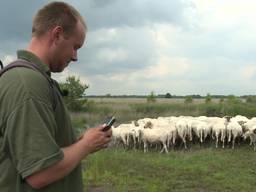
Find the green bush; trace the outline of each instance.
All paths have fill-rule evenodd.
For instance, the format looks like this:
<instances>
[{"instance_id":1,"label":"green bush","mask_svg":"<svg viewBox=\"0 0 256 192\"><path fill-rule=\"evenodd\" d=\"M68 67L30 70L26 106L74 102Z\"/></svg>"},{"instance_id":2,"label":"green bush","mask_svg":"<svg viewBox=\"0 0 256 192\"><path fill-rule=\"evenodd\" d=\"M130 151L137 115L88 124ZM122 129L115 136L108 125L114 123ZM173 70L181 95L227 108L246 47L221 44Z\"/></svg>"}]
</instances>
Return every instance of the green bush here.
<instances>
[{"instance_id":1,"label":"green bush","mask_svg":"<svg viewBox=\"0 0 256 192\"><path fill-rule=\"evenodd\" d=\"M209 104L205 106L205 115L210 117L217 116L223 116L222 107L222 105L210 104Z\"/></svg>"},{"instance_id":2,"label":"green bush","mask_svg":"<svg viewBox=\"0 0 256 192\"><path fill-rule=\"evenodd\" d=\"M193 100L192 96L186 96L184 102L185 104L189 104L193 102Z\"/></svg>"},{"instance_id":3,"label":"green bush","mask_svg":"<svg viewBox=\"0 0 256 192\"><path fill-rule=\"evenodd\" d=\"M246 98L246 103L256 104L256 96L249 96L247 97Z\"/></svg>"},{"instance_id":4,"label":"green bush","mask_svg":"<svg viewBox=\"0 0 256 192\"><path fill-rule=\"evenodd\" d=\"M211 102L212 100L212 98L210 94L208 93L205 99L205 103L207 103L207 104Z\"/></svg>"},{"instance_id":5,"label":"green bush","mask_svg":"<svg viewBox=\"0 0 256 192\"><path fill-rule=\"evenodd\" d=\"M224 98L220 98L219 101L220 105L221 104L224 102Z\"/></svg>"},{"instance_id":6,"label":"green bush","mask_svg":"<svg viewBox=\"0 0 256 192\"><path fill-rule=\"evenodd\" d=\"M226 101L226 103L231 104L238 104L242 103L242 100L237 97L233 95L229 95Z\"/></svg>"},{"instance_id":7,"label":"green bush","mask_svg":"<svg viewBox=\"0 0 256 192\"><path fill-rule=\"evenodd\" d=\"M153 91L147 96L147 102L150 103L155 103L156 101L156 97Z\"/></svg>"},{"instance_id":8,"label":"green bush","mask_svg":"<svg viewBox=\"0 0 256 192\"><path fill-rule=\"evenodd\" d=\"M83 84L81 83L79 78L77 78L74 76L70 76L66 78L66 82L64 83L60 83L60 87L62 91L62 92L66 92L66 94L68 95L64 96L64 101L69 110L74 111L80 111L82 110L85 103L86 103L86 99L84 98L83 98L85 90L88 88L88 85Z\"/></svg>"}]
</instances>

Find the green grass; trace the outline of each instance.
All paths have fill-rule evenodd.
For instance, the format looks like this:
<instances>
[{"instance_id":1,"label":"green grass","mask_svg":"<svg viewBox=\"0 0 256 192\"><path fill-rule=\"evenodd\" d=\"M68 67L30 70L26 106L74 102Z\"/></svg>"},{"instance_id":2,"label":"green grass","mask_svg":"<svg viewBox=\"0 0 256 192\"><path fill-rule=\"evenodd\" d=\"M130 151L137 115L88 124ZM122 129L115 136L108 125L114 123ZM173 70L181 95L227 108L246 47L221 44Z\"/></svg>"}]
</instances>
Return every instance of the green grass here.
<instances>
[{"instance_id":1,"label":"green grass","mask_svg":"<svg viewBox=\"0 0 256 192\"><path fill-rule=\"evenodd\" d=\"M256 153L246 145L238 147L234 150L230 149L217 149L209 147L205 148L197 148L186 151L182 150L170 151L170 154L160 154L156 152L150 152L145 154L141 151L127 151L120 149L107 149L94 154L84 161L84 181L86 189L97 186L107 191L143 191L147 192L170 191L194 192L201 191L255 191L256 179Z\"/></svg>"}]
</instances>

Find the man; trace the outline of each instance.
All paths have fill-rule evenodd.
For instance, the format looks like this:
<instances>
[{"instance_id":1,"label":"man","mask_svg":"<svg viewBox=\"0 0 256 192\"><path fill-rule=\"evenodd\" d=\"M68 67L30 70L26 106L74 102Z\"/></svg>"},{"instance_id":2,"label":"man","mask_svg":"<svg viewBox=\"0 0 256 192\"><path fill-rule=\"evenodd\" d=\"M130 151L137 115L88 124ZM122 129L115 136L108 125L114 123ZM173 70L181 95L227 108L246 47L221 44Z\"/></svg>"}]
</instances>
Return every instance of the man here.
<instances>
[{"instance_id":1,"label":"man","mask_svg":"<svg viewBox=\"0 0 256 192\"><path fill-rule=\"evenodd\" d=\"M95 128L89 129L77 140L72 129L70 118L68 112L58 91L58 84L50 78L51 72L61 72L68 66L71 61L77 61L77 51L84 43L86 32L86 25L79 13L71 6L62 2L52 2L40 9L34 19L33 24L31 40L27 49L18 51L18 62L26 62L32 65L36 65L39 70L34 70L23 67L17 67L9 70L2 75L0 81L0 174L0 192L29 192L34 191L57 192L83 192L80 161L90 154L103 148L107 145L111 138L111 130L103 132L104 125ZM47 74L46 77L41 74Z\"/></svg>"}]
</instances>

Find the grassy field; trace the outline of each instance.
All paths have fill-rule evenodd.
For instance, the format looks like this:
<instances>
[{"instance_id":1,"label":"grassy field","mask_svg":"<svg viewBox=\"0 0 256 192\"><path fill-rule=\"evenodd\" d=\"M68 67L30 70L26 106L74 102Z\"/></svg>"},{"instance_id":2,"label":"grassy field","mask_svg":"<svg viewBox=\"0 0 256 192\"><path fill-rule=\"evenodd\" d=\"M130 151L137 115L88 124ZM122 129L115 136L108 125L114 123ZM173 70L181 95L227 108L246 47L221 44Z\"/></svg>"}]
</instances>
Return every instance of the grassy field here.
<instances>
[{"instance_id":1,"label":"grassy field","mask_svg":"<svg viewBox=\"0 0 256 192\"><path fill-rule=\"evenodd\" d=\"M154 152L144 154L142 151L127 151L120 149L110 149L104 150L90 156L84 163L84 182L86 187L85 191L95 191L95 190L107 192L137 191L154 192L204 192L224 191L227 192L240 192L255 191L256 179L256 154L252 149L247 146L240 146L234 150L230 149L216 149L213 147L206 147L200 148L194 145L193 149L185 151L181 150L172 151L168 154L161 154Z\"/></svg>"},{"instance_id":2,"label":"grassy field","mask_svg":"<svg viewBox=\"0 0 256 192\"><path fill-rule=\"evenodd\" d=\"M229 148L221 149L222 148L215 149L214 144L201 147L192 144L187 151L181 149L171 150L169 154L160 154L154 151L144 154L142 150L133 151L113 148L100 151L88 157L83 163L83 169L84 183L86 187L85 191L94 192L145 192L203 192L205 191L216 192L220 191L225 192L239 192L256 191L256 152L247 144L237 147L233 150ZM86 127L92 127L103 122L106 116L115 115L117 119L117 124L124 123L146 117L173 116L185 115L198 116L202 115L211 116L237 115L238 114L250 117L256 116L256 105L239 102L229 103L231 102L219 103L217 100L206 105L203 100L198 100L188 105L181 100L169 99L163 99L159 100L155 103L147 103L145 99L126 99L108 98L102 99L98 98L88 100L85 111L81 112L72 113L72 122L78 133L83 132Z\"/></svg>"}]
</instances>

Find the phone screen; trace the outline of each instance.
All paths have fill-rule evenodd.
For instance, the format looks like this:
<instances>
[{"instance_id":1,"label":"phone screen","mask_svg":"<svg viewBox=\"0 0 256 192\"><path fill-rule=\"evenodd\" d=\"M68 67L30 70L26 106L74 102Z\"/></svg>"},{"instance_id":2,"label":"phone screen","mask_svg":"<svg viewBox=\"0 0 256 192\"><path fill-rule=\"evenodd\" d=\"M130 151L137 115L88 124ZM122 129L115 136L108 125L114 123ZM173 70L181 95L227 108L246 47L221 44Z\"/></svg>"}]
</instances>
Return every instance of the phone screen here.
<instances>
[{"instance_id":1,"label":"phone screen","mask_svg":"<svg viewBox=\"0 0 256 192\"><path fill-rule=\"evenodd\" d=\"M111 127L114 123L115 121L115 117L113 116L109 118L107 118L107 119L104 123L105 125L106 123L106 125L103 130L104 131L106 131L111 128Z\"/></svg>"}]
</instances>

